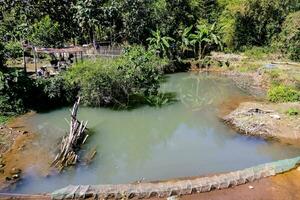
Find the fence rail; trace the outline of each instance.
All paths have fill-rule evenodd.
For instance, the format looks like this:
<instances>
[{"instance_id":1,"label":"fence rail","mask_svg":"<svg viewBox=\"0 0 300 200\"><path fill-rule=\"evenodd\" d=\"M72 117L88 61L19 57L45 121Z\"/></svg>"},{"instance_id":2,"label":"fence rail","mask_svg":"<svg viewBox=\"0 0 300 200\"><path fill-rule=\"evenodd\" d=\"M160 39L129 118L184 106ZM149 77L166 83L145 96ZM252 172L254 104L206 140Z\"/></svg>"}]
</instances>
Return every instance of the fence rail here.
<instances>
[{"instance_id":1,"label":"fence rail","mask_svg":"<svg viewBox=\"0 0 300 200\"><path fill-rule=\"evenodd\" d=\"M121 47L105 46L101 46L96 49L92 48L88 49L84 49L83 54L85 56L92 56L109 57L115 57L120 56L123 50L123 48Z\"/></svg>"}]
</instances>

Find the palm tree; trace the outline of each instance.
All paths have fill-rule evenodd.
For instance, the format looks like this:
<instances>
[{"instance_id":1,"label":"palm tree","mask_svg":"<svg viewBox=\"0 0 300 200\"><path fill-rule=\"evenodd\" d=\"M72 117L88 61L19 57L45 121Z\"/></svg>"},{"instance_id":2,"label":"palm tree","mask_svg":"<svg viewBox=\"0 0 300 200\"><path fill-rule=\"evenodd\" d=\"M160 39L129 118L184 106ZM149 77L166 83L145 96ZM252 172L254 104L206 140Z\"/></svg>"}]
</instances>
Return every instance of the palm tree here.
<instances>
[{"instance_id":1,"label":"palm tree","mask_svg":"<svg viewBox=\"0 0 300 200\"><path fill-rule=\"evenodd\" d=\"M162 58L167 53L170 47L170 42L174 41L174 39L170 37L166 36L162 36L160 29L155 31L151 31L151 33L152 37L148 38L147 41L149 42L150 48L158 52L158 53Z\"/></svg>"},{"instance_id":2,"label":"palm tree","mask_svg":"<svg viewBox=\"0 0 300 200\"><path fill-rule=\"evenodd\" d=\"M194 45L195 51L196 53L196 44L198 44L198 49L199 59L202 59L204 56L206 52L207 48L211 47L214 45L215 45L222 50L223 48L222 41L221 43L221 38L217 35L216 30L216 25L214 22L214 24L209 27L209 26L205 24L201 25L199 23L196 27L197 29L195 33L196 34L191 34L191 39L192 39L191 43Z\"/></svg>"}]
</instances>

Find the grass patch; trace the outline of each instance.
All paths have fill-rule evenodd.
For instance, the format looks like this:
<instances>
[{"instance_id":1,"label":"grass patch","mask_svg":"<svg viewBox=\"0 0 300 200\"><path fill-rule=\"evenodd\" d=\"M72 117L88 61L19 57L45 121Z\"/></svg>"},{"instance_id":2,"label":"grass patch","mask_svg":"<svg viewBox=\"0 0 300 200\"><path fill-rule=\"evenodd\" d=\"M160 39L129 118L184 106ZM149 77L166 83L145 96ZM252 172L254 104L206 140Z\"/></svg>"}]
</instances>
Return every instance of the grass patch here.
<instances>
[{"instance_id":1,"label":"grass patch","mask_svg":"<svg viewBox=\"0 0 300 200\"><path fill-rule=\"evenodd\" d=\"M2 125L8 122L11 118L12 117L0 115L0 125Z\"/></svg>"},{"instance_id":2,"label":"grass patch","mask_svg":"<svg viewBox=\"0 0 300 200\"><path fill-rule=\"evenodd\" d=\"M253 46L255 47L247 48L244 50L244 55L252 59L262 59L266 57L272 53L273 53L274 50L272 48L268 47L257 47Z\"/></svg>"},{"instance_id":3,"label":"grass patch","mask_svg":"<svg viewBox=\"0 0 300 200\"><path fill-rule=\"evenodd\" d=\"M289 108L285 113L290 116L294 116L299 115L300 111L298 109L294 108Z\"/></svg>"},{"instance_id":4,"label":"grass patch","mask_svg":"<svg viewBox=\"0 0 300 200\"><path fill-rule=\"evenodd\" d=\"M273 85L268 91L267 97L269 101L276 103L279 102L295 102L300 101L300 91L298 91L288 86L282 85Z\"/></svg>"},{"instance_id":5,"label":"grass patch","mask_svg":"<svg viewBox=\"0 0 300 200\"><path fill-rule=\"evenodd\" d=\"M241 65L237 66L238 71L241 72L253 72L259 69L260 67L260 65L259 64L251 63L244 63Z\"/></svg>"}]
</instances>

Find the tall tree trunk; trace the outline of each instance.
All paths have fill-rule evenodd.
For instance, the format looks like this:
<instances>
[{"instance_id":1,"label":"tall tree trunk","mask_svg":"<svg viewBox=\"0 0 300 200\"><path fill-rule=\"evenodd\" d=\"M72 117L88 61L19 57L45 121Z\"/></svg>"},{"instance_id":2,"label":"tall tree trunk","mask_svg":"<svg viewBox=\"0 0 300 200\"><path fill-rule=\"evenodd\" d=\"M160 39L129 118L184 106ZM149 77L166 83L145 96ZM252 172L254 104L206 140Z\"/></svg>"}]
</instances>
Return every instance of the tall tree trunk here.
<instances>
[{"instance_id":1,"label":"tall tree trunk","mask_svg":"<svg viewBox=\"0 0 300 200\"><path fill-rule=\"evenodd\" d=\"M96 43L94 35L94 31L92 27L90 29L90 40L93 45L94 49L96 49Z\"/></svg>"}]
</instances>

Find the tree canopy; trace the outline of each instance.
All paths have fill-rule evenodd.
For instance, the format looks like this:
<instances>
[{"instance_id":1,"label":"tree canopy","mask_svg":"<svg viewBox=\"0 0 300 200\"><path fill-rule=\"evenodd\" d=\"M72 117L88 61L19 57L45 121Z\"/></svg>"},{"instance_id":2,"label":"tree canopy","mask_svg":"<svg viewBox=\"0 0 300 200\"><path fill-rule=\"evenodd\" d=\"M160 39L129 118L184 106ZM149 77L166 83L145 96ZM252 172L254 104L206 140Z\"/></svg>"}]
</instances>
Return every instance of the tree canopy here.
<instances>
[{"instance_id":1,"label":"tree canopy","mask_svg":"<svg viewBox=\"0 0 300 200\"><path fill-rule=\"evenodd\" d=\"M204 21L210 25L215 24L218 30L216 34L221 40L225 47L233 50L237 50L241 49L245 46L262 46L269 45L273 42L275 38L279 37L283 27L283 24L289 14L299 11L300 5L299 0L286 0L288 1L276 0L272 1L266 0L172 0L66 0L51 0L47 1L41 0L8 0L0 2L1 17L0 34L4 43L12 41L16 42L27 41L36 45L51 46L55 47L70 44L78 44L91 43L101 40L108 40L114 43L126 43L149 45L147 39L153 36L153 31L158 31L165 37L169 37L174 39L177 48L186 51L180 42L184 42L182 36L182 32L185 28L190 27L190 32L195 33L199 21Z\"/></svg>"}]
</instances>

